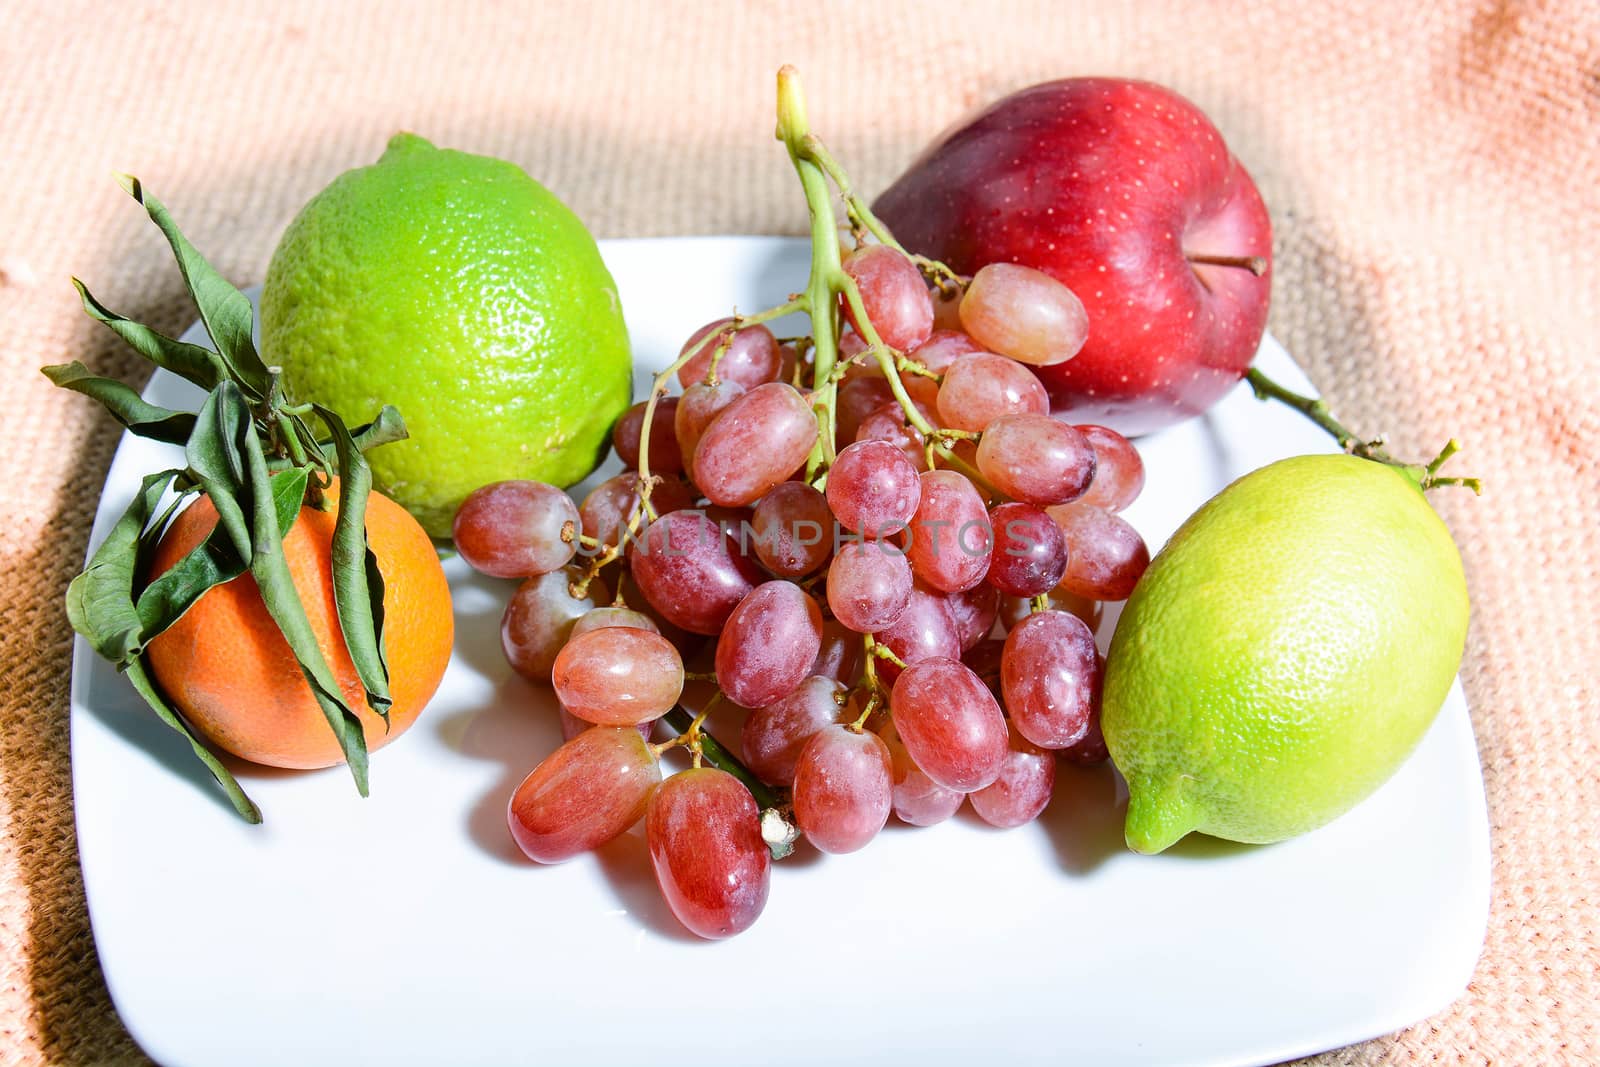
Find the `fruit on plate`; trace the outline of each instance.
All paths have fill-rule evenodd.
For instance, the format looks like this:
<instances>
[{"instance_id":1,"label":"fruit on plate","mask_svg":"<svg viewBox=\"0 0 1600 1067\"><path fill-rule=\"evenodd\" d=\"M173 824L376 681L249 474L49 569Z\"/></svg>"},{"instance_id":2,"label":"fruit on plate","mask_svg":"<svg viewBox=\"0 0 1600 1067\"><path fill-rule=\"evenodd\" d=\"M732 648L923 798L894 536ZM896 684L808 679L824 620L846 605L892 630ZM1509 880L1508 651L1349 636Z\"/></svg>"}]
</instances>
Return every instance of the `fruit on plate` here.
<instances>
[{"instance_id":1,"label":"fruit on plate","mask_svg":"<svg viewBox=\"0 0 1600 1067\"><path fill-rule=\"evenodd\" d=\"M318 768L342 763L344 755L254 579L247 574L207 591L179 620L149 642L145 650L154 679L186 720L213 745L251 762L283 768ZM450 659L454 625L449 589L431 539L404 509L378 493L368 497L365 521L368 541L382 576L384 653L390 668L388 722L366 706L360 678L341 633L334 593L334 534L338 516L340 483L336 478L324 493L329 510L305 505L283 539L283 556L319 647L334 674L346 702L359 716L369 752L392 742L410 727L435 691ZM206 540L217 524L217 510L210 497L200 497L176 517L155 548L147 578L154 583Z\"/></svg>"},{"instance_id":2,"label":"fruit on plate","mask_svg":"<svg viewBox=\"0 0 1600 1067\"><path fill-rule=\"evenodd\" d=\"M132 499L66 593L68 620L95 652L115 666L162 721L185 738L241 816L255 823L263 816L210 745L247 759L296 769L346 762L360 794L368 793L368 751L401 735L432 696L448 662L453 631L450 593L428 535L406 510L374 491L366 450L406 438L397 410L384 405L370 424L351 428L335 409L286 395L279 370L263 361L252 339L254 314L249 299L222 278L181 233L168 212L131 176L123 184L167 237L213 347L177 341L110 311L75 280L85 310L151 362L205 393L197 412L152 405L124 382L92 375L80 362L42 368L51 381L99 401L131 434L164 443L171 467L146 475Z\"/></svg>"},{"instance_id":3,"label":"fruit on plate","mask_svg":"<svg viewBox=\"0 0 1600 1067\"><path fill-rule=\"evenodd\" d=\"M1279 461L1236 480L1191 517L1152 562L1122 614L1106 661L1102 726L1111 757L1129 782L1127 844L1139 852L1159 852L1192 830L1243 842L1275 842L1320 826L1343 813L1384 782L1414 748L1438 712L1460 664L1468 620L1468 599L1460 556L1444 524L1427 502L1414 473L1353 455L1310 455Z\"/></svg>"},{"instance_id":4,"label":"fruit on plate","mask_svg":"<svg viewBox=\"0 0 1600 1067\"><path fill-rule=\"evenodd\" d=\"M869 846L891 815L917 826L948 819L970 794L979 817L1002 829L1031 823L1051 799L1058 750L1083 763L1104 760L1097 727L1101 669L1087 623L1052 607L1063 604L1094 619L1093 606L1061 587L1078 553L1130 588L1148 557L1136 532L1109 511L1131 504L1144 482L1138 451L1115 430L1051 420L1043 388L1028 368L1073 358L1085 336L1083 306L1066 286L1031 267L993 267L965 286L947 268L909 256L851 194L848 209L867 229L842 249L827 184L844 191L842 172L805 128L796 79L781 75L780 127L815 217L812 290L779 307L706 324L692 334L644 401L618 420L611 444L627 467L577 509L555 486L510 479L469 495L454 519L464 560L488 574L526 579L508 607L507 655L518 672L553 685L566 733L595 723L535 767L507 810L511 834L534 861L551 862L615 837L638 816L638 770L660 766L665 776L644 817L648 845L662 895L683 925L704 938L730 936L753 922L766 902L768 857L783 857L800 835L817 850L841 855ZM1022 600L1021 618L1069 622L1073 641L1039 640L1061 628L1035 624L1007 655L1013 668L1040 673L1049 684L1012 687L1010 710L1036 737L1007 723L994 639L1003 594ZM934 330L933 286L960 288L957 313L972 331ZM764 323L800 311L812 324L785 358ZM736 718L741 752L720 744L705 724L714 703ZM1070 525L1050 512L1092 498L1113 522ZM645 749L614 730L653 719L675 734ZM716 637L709 670L688 671L703 637ZM609 587L639 598L606 608ZM561 845L531 841L531 826Z\"/></svg>"},{"instance_id":5,"label":"fruit on plate","mask_svg":"<svg viewBox=\"0 0 1600 1067\"><path fill-rule=\"evenodd\" d=\"M606 446L613 423L631 402L631 357L617 290L589 231L556 197L512 163L435 146L403 132L375 164L345 172L307 204L287 229L270 263L261 301L263 355L282 370L289 393L341 410L368 411L388 402L404 410L412 438L372 457L376 485L412 512L433 536L449 537L451 518L465 497L480 486L508 479L534 479L565 487L588 475Z\"/></svg>"},{"instance_id":6,"label":"fruit on plate","mask_svg":"<svg viewBox=\"0 0 1600 1067\"><path fill-rule=\"evenodd\" d=\"M876 212L905 246L970 275L988 264L1022 264L1047 272L1077 295L1087 313L1088 337L1075 359L1037 368L1057 411L1071 422L1103 424L1130 436L1150 432L1203 411L1239 380L1254 357L1265 327L1271 278L1271 221L1251 178L1202 111L1176 93L1148 82L1109 78L1071 78L1037 85L1002 99L941 137L875 203Z\"/></svg>"}]
</instances>

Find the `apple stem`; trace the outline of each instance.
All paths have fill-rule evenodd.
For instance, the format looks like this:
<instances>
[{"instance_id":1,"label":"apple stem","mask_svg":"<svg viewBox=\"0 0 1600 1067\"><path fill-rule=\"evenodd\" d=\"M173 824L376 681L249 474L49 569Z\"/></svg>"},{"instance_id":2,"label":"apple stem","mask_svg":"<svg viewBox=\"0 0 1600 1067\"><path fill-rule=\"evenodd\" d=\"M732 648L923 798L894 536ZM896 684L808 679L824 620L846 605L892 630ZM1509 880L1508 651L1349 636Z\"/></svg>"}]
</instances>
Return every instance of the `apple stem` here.
<instances>
[{"instance_id":1,"label":"apple stem","mask_svg":"<svg viewBox=\"0 0 1600 1067\"><path fill-rule=\"evenodd\" d=\"M1276 400L1298 411L1333 437L1347 454L1394 467L1407 474L1423 490L1447 486L1456 486L1471 489L1475 494L1482 495L1482 481L1475 477L1441 476L1439 472L1444 463L1461 449L1461 443L1452 437L1434 459L1426 464L1412 463L1396 458L1387 450L1385 437L1367 440L1353 433L1336 418L1324 400L1299 394L1277 383L1253 366L1244 377L1259 400Z\"/></svg>"},{"instance_id":2,"label":"apple stem","mask_svg":"<svg viewBox=\"0 0 1600 1067\"><path fill-rule=\"evenodd\" d=\"M1258 277L1263 276L1269 266L1266 257L1253 255L1247 256L1223 256L1186 254L1186 258L1190 263L1244 269Z\"/></svg>"}]
</instances>

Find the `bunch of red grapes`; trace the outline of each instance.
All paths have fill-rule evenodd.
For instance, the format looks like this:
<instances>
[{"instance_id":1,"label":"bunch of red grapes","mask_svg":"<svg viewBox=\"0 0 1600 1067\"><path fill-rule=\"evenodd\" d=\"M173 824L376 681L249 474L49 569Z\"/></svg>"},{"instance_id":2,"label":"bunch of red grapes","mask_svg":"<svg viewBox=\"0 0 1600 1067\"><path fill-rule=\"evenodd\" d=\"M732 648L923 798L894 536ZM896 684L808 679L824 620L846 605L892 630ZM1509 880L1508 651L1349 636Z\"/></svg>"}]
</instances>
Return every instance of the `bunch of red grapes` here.
<instances>
[{"instance_id":1,"label":"bunch of red grapes","mask_svg":"<svg viewBox=\"0 0 1600 1067\"><path fill-rule=\"evenodd\" d=\"M468 497L455 520L455 543L470 565L491 575L524 578L504 614L503 648L516 671L555 688L567 741L529 774L508 802L510 832L529 858L555 863L610 841L642 818L657 880L675 916L700 937L723 938L746 929L765 907L772 858L790 825L825 853L860 850L895 816L918 827L949 819L966 800L986 823L1011 828L1035 819L1051 799L1057 756L1088 764L1107 757L1098 724L1101 665L1093 638L1101 601L1126 599L1149 561L1144 541L1117 513L1137 497L1145 477L1137 451L1113 430L1057 422L1031 366L1071 359L1087 336L1086 314L1074 293L1043 273L1010 264L991 265L938 301L917 262L888 244L861 244L843 260L845 325L822 357L814 337L783 344L759 321L725 319L698 330L675 365L683 393L637 404L617 422L613 445L629 470L597 486L580 504L545 483L503 482ZM652 724L668 713L681 720L687 661L707 652L718 697L746 710L738 746L718 744L703 731L703 714L670 740L651 744ZM694 766L663 778L662 755L681 745Z\"/></svg>"}]
</instances>

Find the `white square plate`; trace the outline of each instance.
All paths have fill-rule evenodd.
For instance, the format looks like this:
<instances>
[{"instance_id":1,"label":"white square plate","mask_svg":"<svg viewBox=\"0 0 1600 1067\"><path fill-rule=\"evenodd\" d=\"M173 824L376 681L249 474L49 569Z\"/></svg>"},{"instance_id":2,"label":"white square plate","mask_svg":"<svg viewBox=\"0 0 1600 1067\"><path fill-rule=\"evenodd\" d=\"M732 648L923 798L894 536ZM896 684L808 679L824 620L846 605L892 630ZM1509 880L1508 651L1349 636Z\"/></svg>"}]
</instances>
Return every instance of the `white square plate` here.
<instances>
[{"instance_id":1,"label":"white square plate","mask_svg":"<svg viewBox=\"0 0 1600 1067\"><path fill-rule=\"evenodd\" d=\"M1391 1031L1442 1009L1464 989L1483 941L1488 901L1488 838L1481 776L1467 710L1457 685L1414 757L1377 794L1329 827L1275 847L1243 847L1195 837L1154 858L1130 854L1120 842L1125 793L1112 769L1061 769L1054 803L1037 824L1002 834L965 815L927 831L892 825L864 852L837 858L806 852L776 865L768 910L747 934L715 945L684 935L658 897L638 828L598 853L549 869L525 862L508 839L503 811L512 787L559 739L550 696L511 673L498 648L498 619L512 585L474 576L457 559L448 563L459 627L455 654L436 699L406 737L373 758L371 799L360 800L343 768L309 774L237 768L267 820L255 828L238 820L180 740L78 639L73 677L72 748L78 831L93 930L114 1002L136 1040L166 1065L388 1064L699 1064L1248 1063L1281 1060ZM636 394L697 325L728 312L772 306L804 283L808 247L795 239L735 237L602 242L627 312L638 365ZM1128 515L1155 549L1202 500L1239 475L1285 455L1329 449L1328 439L1288 409L1255 401L1242 384L1206 417L1140 442L1149 484ZM128 436L114 458L93 533L97 545L147 471L170 465L173 449ZM1267 338L1259 365L1292 388L1311 388L1286 353ZM188 384L158 371L146 395L170 406L193 401Z\"/></svg>"}]
</instances>

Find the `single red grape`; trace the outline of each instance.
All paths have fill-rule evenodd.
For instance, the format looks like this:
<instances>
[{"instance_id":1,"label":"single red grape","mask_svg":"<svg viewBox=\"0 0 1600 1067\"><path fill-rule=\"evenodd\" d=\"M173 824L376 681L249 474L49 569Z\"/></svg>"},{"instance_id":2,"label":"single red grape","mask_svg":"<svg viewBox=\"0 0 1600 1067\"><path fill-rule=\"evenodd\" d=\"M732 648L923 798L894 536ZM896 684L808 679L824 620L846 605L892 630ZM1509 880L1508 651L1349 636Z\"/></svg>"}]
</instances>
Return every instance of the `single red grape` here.
<instances>
[{"instance_id":1,"label":"single red grape","mask_svg":"<svg viewBox=\"0 0 1600 1067\"><path fill-rule=\"evenodd\" d=\"M782 372L783 357L775 337L765 325L757 324L733 330L733 318L723 318L699 328L680 351L680 356L689 351L711 332L718 331L718 337L706 343L695 357L678 370L678 381L686 388L706 381L716 359L716 376L719 381L734 382L748 389L777 380Z\"/></svg>"},{"instance_id":2,"label":"single red grape","mask_svg":"<svg viewBox=\"0 0 1600 1067\"><path fill-rule=\"evenodd\" d=\"M699 511L679 511L660 516L629 549L630 574L647 600L668 622L695 633L718 634L734 608L762 577L758 567L741 553L714 520Z\"/></svg>"},{"instance_id":3,"label":"single red grape","mask_svg":"<svg viewBox=\"0 0 1600 1067\"><path fill-rule=\"evenodd\" d=\"M776 579L757 586L733 610L719 636L715 659L715 669L718 686L729 699L746 708L761 708L794 691L808 673L821 647L822 614L815 600L793 583Z\"/></svg>"},{"instance_id":4,"label":"single red grape","mask_svg":"<svg viewBox=\"0 0 1600 1067\"><path fill-rule=\"evenodd\" d=\"M786 481L776 486L757 503L751 517L752 547L763 565L775 575L785 578L799 578L816 571L831 558L835 536L834 517L823 494L804 482Z\"/></svg>"},{"instance_id":5,"label":"single red grape","mask_svg":"<svg viewBox=\"0 0 1600 1067\"><path fill-rule=\"evenodd\" d=\"M693 480L714 504L733 506L751 504L786 479L804 464L819 434L816 419L808 403L795 388L785 383L770 383L756 387L732 402L707 425L693 453Z\"/></svg>"},{"instance_id":6,"label":"single red grape","mask_svg":"<svg viewBox=\"0 0 1600 1067\"><path fill-rule=\"evenodd\" d=\"M518 786L509 801L507 813L509 830L524 854L541 863L556 863L594 848L622 834L644 814L653 789L661 779L659 761L635 727L594 727L584 731L544 759Z\"/></svg>"},{"instance_id":7,"label":"single red grape","mask_svg":"<svg viewBox=\"0 0 1600 1067\"><path fill-rule=\"evenodd\" d=\"M502 617L501 632L502 647L508 662L516 672L532 681L549 684L554 661L568 639L579 617L610 598L602 581L592 580L584 597L574 598L569 587L581 578L581 572L572 566L525 580L513 594Z\"/></svg>"},{"instance_id":8,"label":"single red grape","mask_svg":"<svg viewBox=\"0 0 1600 1067\"><path fill-rule=\"evenodd\" d=\"M1099 425L1082 425L1076 427L1095 451L1096 471L1088 490L1075 502L1101 507L1110 512L1120 511L1136 499L1144 486L1145 474L1142 459L1133 444L1120 433Z\"/></svg>"},{"instance_id":9,"label":"single red grape","mask_svg":"<svg viewBox=\"0 0 1600 1067\"><path fill-rule=\"evenodd\" d=\"M920 501L912 520L912 537L907 554L917 577L935 589L946 592L955 592L973 588L982 582L989 568L993 543L993 533L983 499L967 478L953 471L939 470L920 474Z\"/></svg>"},{"instance_id":10,"label":"single red grape","mask_svg":"<svg viewBox=\"0 0 1600 1067\"><path fill-rule=\"evenodd\" d=\"M469 494L458 510L453 521L453 535L457 549L467 563L480 572L501 578L520 578L549 573L567 564L576 552L579 523L578 507L564 491L546 483L513 479L484 486Z\"/></svg>"},{"instance_id":11,"label":"single red grape","mask_svg":"<svg viewBox=\"0 0 1600 1067\"><path fill-rule=\"evenodd\" d=\"M845 701L846 687L832 678L811 674L796 689L767 706L755 709L746 717L741 736L741 749L746 765L761 780L771 785L785 787L792 786L796 762L807 741L822 728L842 722L846 714Z\"/></svg>"},{"instance_id":12,"label":"single red grape","mask_svg":"<svg viewBox=\"0 0 1600 1067\"><path fill-rule=\"evenodd\" d=\"M910 664L933 658L958 659L961 653L959 634L945 596L914 586L907 607L894 622L877 633L876 639L904 662ZM886 683L893 683L901 669L887 659L881 659L876 666L879 675Z\"/></svg>"},{"instance_id":13,"label":"single red grape","mask_svg":"<svg viewBox=\"0 0 1600 1067\"><path fill-rule=\"evenodd\" d=\"M794 771L793 802L796 821L803 834L821 851L837 854L851 853L865 846L884 827L891 808L892 768L889 750L880 737L869 731L857 732L845 725L827 726L815 733L802 749Z\"/></svg>"},{"instance_id":14,"label":"single red grape","mask_svg":"<svg viewBox=\"0 0 1600 1067\"><path fill-rule=\"evenodd\" d=\"M1122 518L1096 506L1075 503L1067 506L1049 509L1049 514L1062 529L1069 547L1069 561L1060 587L1078 595L1104 601L1126 600L1150 562L1149 550L1139 533Z\"/></svg>"},{"instance_id":15,"label":"single red grape","mask_svg":"<svg viewBox=\"0 0 1600 1067\"><path fill-rule=\"evenodd\" d=\"M575 716L603 725L633 725L660 717L676 705L684 683L684 670L679 651L656 632L629 627L605 627L572 638L557 656L552 671L552 685L562 705Z\"/></svg>"},{"instance_id":16,"label":"single red grape","mask_svg":"<svg viewBox=\"0 0 1600 1067\"><path fill-rule=\"evenodd\" d=\"M1080 351L1088 335L1089 323L1082 302L1069 288L1043 272L1013 263L997 262L982 267L973 278L958 308L963 329L988 350L1034 366L1057 364L1070 359Z\"/></svg>"},{"instance_id":17,"label":"single red grape","mask_svg":"<svg viewBox=\"0 0 1600 1067\"><path fill-rule=\"evenodd\" d=\"M968 431L981 431L997 418L1010 414L1027 414L1049 415L1049 397L1043 385L1031 370L1015 361L988 353L980 353L959 359L946 370L937 394L937 408L944 424L950 428Z\"/></svg>"},{"instance_id":18,"label":"single red grape","mask_svg":"<svg viewBox=\"0 0 1600 1067\"><path fill-rule=\"evenodd\" d=\"M1028 597L1046 594L1058 584L1068 568L1068 551L1064 535L1050 516L1033 505L1009 501L990 511L995 543L987 576L987 583L1010 595Z\"/></svg>"},{"instance_id":19,"label":"single red grape","mask_svg":"<svg viewBox=\"0 0 1600 1067\"><path fill-rule=\"evenodd\" d=\"M1069 748L1085 737L1100 684L1100 676L1093 634L1080 618L1063 611L1045 611L1031 615L1010 632L1005 642L1001 673L1005 704L1017 729L1033 743L1049 749Z\"/></svg>"},{"instance_id":20,"label":"single red grape","mask_svg":"<svg viewBox=\"0 0 1600 1067\"><path fill-rule=\"evenodd\" d=\"M652 474L681 474L685 468L682 454L675 435L675 418L679 399L675 397L663 397L657 403L651 422L650 470ZM628 409L619 419L613 429L612 440L614 450L625 467L634 468L638 466L641 449L640 440L648 401L641 401Z\"/></svg>"},{"instance_id":21,"label":"single red grape","mask_svg":"<svg viewBox=\"0 0 1600 1067\"><path fill-rule=\"evenodd\" d=\"M909 603L912 590L912 573L904 556L888 542L849 542L839 549L829 569L827 583L827 597L830 608L839 622L860 633L872 633L886 628L896 621Z\"/></svg>"},{"instance_id":22,"label":"single red grape","mask_svg":"<svg viewBox=\"0 0 1600 1067\"><path fill-rule=\"evenodd\" d=\"M887 537L905 528L915 514L920 497L918 470L899 449L884 441L863 441L851 445L839 452L828 474L826 501L841 527L873 539Z\"/></svg>"},{"instance_id":23,"label":"single red grape","mask_svg":"<svg viewBox=\"0 0 1600 1067\"><path fill-rule=\"evenodd\" d=\"M746 930L763 911L769 893L771 854L761 835L758 808L748 789L728 772L704 766L680 772L659 785L649 800L645 832L656 880L674 916L693 933L708 940L725 938Z\"/></svg>"},{"instance_id":24,"label":"single red grape","mask_svg":"<svg viewBox=\"0 0 1600 1067\"><path fill-rule=\"evenodd\" d=\"M881 340L887 345L902 352L911 351L929 338L933 324L933 307L927 286L918 269L903 253L884 245L865 245L851 252L843 260L844 271L855 281L860 294L862 306ZM847 300L844 304L845 317L858 334L865 332Z\"/></svg>"},{"instance_id":25,"label":"single red grape","mask_svg":"<svg viewBox=\"0 0 1600 1067\"><path fill-rule=\"evenodd\" d=\"M1007 496L1043 507L1069 502L1084 494L1095 474L1095 452L1078 430L1046 415L1016 414L999 417L985 428L976 453L977 464L984 477Z\"/></svg>"},{"instance_id":26,"label":"single red grape","mask_svg":"<svg viewBox=\"0 0 1600 1067\"><path fill-rule=\"evenodd\" d=\"M999 705L978 676L960 662L952 659L931 659L909 666L897 679L891 692L891 714L901 737L914 761L937 783L960 792L970 792L992 783L1000 772L1007 749L1007 726Z\"/></svg>"},{"instance_id":27,"label":"single red grape","mask_svg":"<svg viewBox=\"0 0 1600 1067\"><path fill-rule=\"evenodd\" d=\"M935 374L943 374L956 362L966 356L982 353L986 351L966 334L958 330L946 329L935 329L927 341L907 355Z\"/></svg>"},{"instance_id":28,"label":"single red grape","mask_svg":"<svg viewBox=\"0 0 1600 1067\"><path fill-rule=\"evenodd\" d=\"M972 793L969 798L976 813L990 825L1005 829L1020 826L1037 818L1051 800L1055 778L1056 755L1030 742L1013 728L1009 736L1009 749L998 778L988 786Z\"/></svg>"}]
</instances>

